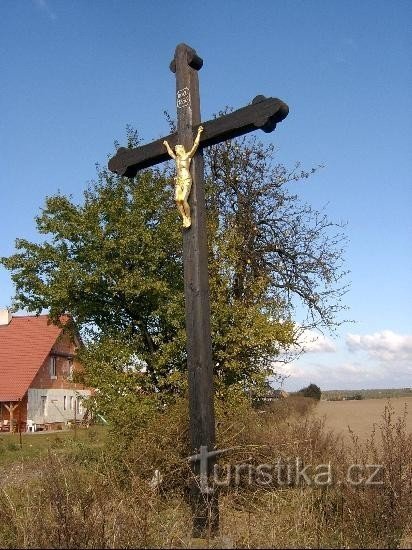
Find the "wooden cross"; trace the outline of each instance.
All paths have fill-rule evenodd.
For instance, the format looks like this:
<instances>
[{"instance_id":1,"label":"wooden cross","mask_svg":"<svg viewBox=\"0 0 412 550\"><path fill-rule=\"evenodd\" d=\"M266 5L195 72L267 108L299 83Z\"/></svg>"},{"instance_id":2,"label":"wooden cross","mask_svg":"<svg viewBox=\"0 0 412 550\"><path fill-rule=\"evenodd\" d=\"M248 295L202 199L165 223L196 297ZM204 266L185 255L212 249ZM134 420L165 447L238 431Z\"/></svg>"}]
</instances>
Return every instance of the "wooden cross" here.
<instances>
[{"instance_id":1,"label":"wooden cross","mask_svg":"<svg viewBox=\"0 0 412 550\"><path fill-rule=\"evenodd\" d=\"M9 414L9 428L11 434L13 431L14 417L14 413L15 409L19 406L19 402L16 403L10 402L8 406L5 402L4 405L7 410L8 410Z\"/></svg>"},{"instance_id":2,"label":"wooden cross","mask_svg":"<svg viewBox=\"0 0 412 550\"><path fill-rule=\"evenodd\" d=\"M203 148L260 129L266 132L272 132L278 123L288 115L288 106L280 100L259 95L253 100L251 105L201 124L205 128L201 135L199 148L191 162L192 187L189 199L192 223L189 228L183 230L184 285L187 343L187 359L189 382L189 399L190 433L192 453L196 454L202 448L212 451L215 445L215 427L213 397L213 375L208 271L207 260L206 208L205 204ZM176 75L177 123L177 132L137 148L120 148L108 164L110 170L122 176L134 177L138 171L170 159L163 142L167 140L172 148L177 144L183 145L187 151L191 149L198 128L201 122L198 72L204 63L193 48L179 43L169 69ZM195 484L192 492L194 513L193 536L198 537L216 530L218 524L217 495L201 494L199 486ZM195 476L199 479L199 461L194 461L193 468ZM213 460L208 460L208 475L213 472Z\"/></svg>"}]
</instances>

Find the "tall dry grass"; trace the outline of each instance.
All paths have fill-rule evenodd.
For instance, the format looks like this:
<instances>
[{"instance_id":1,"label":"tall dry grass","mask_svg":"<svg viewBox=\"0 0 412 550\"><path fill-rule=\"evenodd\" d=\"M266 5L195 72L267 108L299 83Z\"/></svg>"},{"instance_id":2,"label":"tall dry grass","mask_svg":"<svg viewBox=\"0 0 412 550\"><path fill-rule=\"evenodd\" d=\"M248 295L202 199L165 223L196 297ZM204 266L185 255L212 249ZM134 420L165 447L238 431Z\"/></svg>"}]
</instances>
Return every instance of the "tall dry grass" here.
<instances>
[{"instance_id":1,"label":"tall dry grass","mask_svg":"<svg viewBox=\"0 0 412 550\"><path fill-rule=\"evenodd\" d=\"M412 514L412 437L406 430L405 417L395 418L389 404L386 408L380 426L364 444L353 435L353 444L349 446L325 429L324 423L311 414L313 402L303 399L280 401L265 409L252 409L246 399L236 396L217 404L218 448L235 447L218 461L222 472L229 465L245 464L237 483L219 489L220 513L220 533L216 540L204 541L210 546L244 548L321 548L396 548L406 540ZM114 435L108 447L99 451L91 450L84 444L74 444L63 453L51 452L31 483L4 488L0 495L0 546L7 548L147 548L188 547L192 544L190 510L186 493L192 475L186 458L189 453L187 430L187 403L182 400L159 415L126 446ZM332 464L332 484L306 486L292 474L286 484L275 479L270 484L260 485L255 473L250 481L249 471L255 472L259 464L273 464L275 460L289 461L298 456L303 465ZM380 485L351 484L346 481L347 470L353 464L358 464L360 473L371 463L384 466L379 473ZM160 470L164 480L155 490L149 485L155 469Z\"/></svg>"}]
</instances>

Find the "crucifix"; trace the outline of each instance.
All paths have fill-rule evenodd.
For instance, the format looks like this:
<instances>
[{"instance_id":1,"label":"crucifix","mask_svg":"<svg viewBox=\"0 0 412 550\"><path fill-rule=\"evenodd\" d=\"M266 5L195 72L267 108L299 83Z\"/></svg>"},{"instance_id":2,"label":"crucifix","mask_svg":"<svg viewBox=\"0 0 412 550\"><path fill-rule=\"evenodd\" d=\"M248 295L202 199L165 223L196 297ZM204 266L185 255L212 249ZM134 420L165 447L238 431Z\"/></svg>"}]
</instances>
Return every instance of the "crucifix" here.
<instances>
[{"instance_id":1,"label":"crucifix","mask_svg":"<svg viewBox=\"0 0 412 550\"><path fill-rule=\"evenodd\" d=\"M215 428L213 394L213 376L209 289L207 257L206 213L204 183L203 148L261 129L265 132L272 132L278 123L288 115L289 107L279 99L256 96L250 105L228 114L201 124L198 72L203 65L203 61L192 48L184 44L178 44L170 68L176 78L177 132L138 148L119 148L116 155L108 162L109 169L121 176L134 177L138 171L165 161L171 157L175 159L177 169L175 199L183 220L183 248L185 307L187 343L187 360L189 383L189 405L191 450L195 457L202 449L213 457L215 444ZM193 536L201 537L216 531L218 523L217 496L211 491L202 491L200 482L192 486ZM192 460L194 478L199 480L200 460ZM214 462L212 457L207 466L209 477L213 471Z\"/></svg>"}]
</instances>

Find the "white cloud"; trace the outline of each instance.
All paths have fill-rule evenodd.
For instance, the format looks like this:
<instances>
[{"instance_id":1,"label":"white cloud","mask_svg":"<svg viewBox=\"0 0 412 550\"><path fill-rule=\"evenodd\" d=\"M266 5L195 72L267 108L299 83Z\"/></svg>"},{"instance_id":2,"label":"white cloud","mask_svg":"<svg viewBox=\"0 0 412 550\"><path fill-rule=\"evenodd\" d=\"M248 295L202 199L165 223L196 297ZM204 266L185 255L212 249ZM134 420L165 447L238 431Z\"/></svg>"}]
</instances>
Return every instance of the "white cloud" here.
<instances>
[{"instance_id":1,"label":"white cloud","mask_svg":"<svg viewBox=\"0 0 412 550\"><path fill-rule=\"evenodd\" d=\"M288 390L297 390L313 382L323 389L351 389L374 388L410 387L412 377L412 370L400 366L392 367L388 364L375 364L364 361L348 361L344 360L331 363L313 362L304 358L295 362L279 366L278 371L288 377L284 387Z\"/></svg>"},{"instance_id":2,"label":"white cloud","mask_svg":"<svg viewBox=\"0 0 412 550\"><path fill-rule=\"evenodd\" d=\"M279 363L276 364L276 369L278 372L291 378L304 378L307 374L307 369L303 368L296 362L287 363L283 364Z\"/></svg>"},{"instance_id":3,"label":"white cloud","mask_svg":"<svg viewBox=\"0 0 412 550\"><path fill-rule=\"evenodd\" d=\"M377 360L383 363L403 363L407 362L412 363L412 334L402 334L396 333L390 330L383 331L365 335L353 334L347 334L346 339L346 345L351 352L363 351L367 353L371 359Z\"/></svg>"},{"instance_id":4,"label":"white cloud","mask_svg":"<svg viewBox=\"0 0 412 550\"><path fill-rule=\"evenodd\" d=\"M312 382L317 384L323 389L348 389L410 387L412 382L412 334L402 334L389 330L385 330L368 334L347 334L342 344L337 346L332 340L312 330L303 330L299 342L306 352L296 359L286 364L274 363L274 370L288 377L284 388L291 390L295 390L305 386Z\"/></svg>"},{"instance_id":5,"label":"white cloud","mask_svg":"<svg viewBox=\"0 0 412 550\"><path fill-rule=\"evenodd\" d=\"M337 348L334 342L329 338L313 330L306 329L302 331L302 332L298 338L299 345L305 353L314 353L335 352Z\"/></svg>"}]
</instances>

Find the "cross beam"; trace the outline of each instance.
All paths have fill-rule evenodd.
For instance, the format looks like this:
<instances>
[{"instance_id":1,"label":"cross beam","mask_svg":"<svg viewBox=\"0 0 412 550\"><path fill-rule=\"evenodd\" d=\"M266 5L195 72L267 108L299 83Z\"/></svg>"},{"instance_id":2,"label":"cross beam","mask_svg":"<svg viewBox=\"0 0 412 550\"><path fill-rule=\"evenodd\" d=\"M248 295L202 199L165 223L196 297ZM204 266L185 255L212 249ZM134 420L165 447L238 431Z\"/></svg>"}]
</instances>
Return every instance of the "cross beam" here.
<instances>
[{"instance_id":1,"label":"cross beam","mask_svg":"<svg viewBox=\"0 0 412 550\"><path fill-rule=\"evenodd\" d=\"M20 402L20 401L16 403L10 402L8 406L5 402L4 405L7 410L8 410L9 414L10 433L13 433L14 413L15 409L19 406Z\"/></svg>"},{"instance_id":2,"label":"cross beam","mask_svg":"<svg viewBox=\"0 0 412 550\"><path fill-rule=\"evenodd\" d=\"M221 117L202 123L204 130L201 136L199 148L202 148L222 142L251 132L260 129L267 133L271 132L276 128L276 124L281 121L288 115L289 109L284 102L276 98L270 98L260 95L254 98L251 105L242 108ZM139 170L150 167L170 159L163 143L165 139L173 149L179 141L177 132L145 145L135 148L119 148L116 155L110 159L108 166L111 171L125 177L134 177ZM197 125L193 127L193 131L197 132Z\"/></svg>"}]
</instances>

